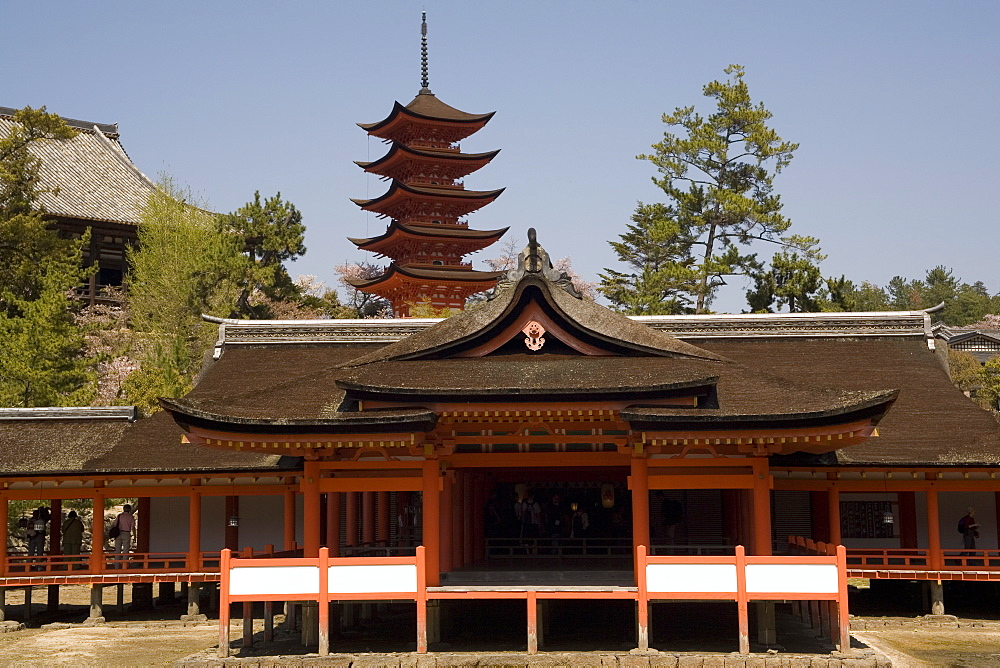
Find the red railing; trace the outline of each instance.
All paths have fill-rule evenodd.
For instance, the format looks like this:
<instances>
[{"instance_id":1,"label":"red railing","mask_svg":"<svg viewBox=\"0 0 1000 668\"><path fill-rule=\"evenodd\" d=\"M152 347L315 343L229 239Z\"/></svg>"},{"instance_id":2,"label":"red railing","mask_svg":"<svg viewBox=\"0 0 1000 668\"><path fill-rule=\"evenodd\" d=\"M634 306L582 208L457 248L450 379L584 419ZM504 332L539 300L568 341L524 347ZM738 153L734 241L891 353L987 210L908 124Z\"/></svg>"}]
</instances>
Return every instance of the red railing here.
<instances>
[{"instance_id":1,"label":"red railing","mask_svg":"<svg viewBox=\"0 0 1000 668\"><path fill-rule=\"evenodd\" d=\"M948 549L935 551L923 548L847 548L847 564L849 569L935 571L1000 571L1000 550L995 549L985 550ZM833 546L799 536L788 536L789 552L800 554L828 554Z\"/></svg>"},{"instance_id":2,"label":"red railing","mask_svg":"<svg viewBox=\"0 0 1000 668\"><path fill-rule=\"evenodd\" d=\"M219 572L221 565L220 551L208 551L192 554L188 552L175 551L171 552L140 552L118 553L108 552L98 556L88 553L76 555L50 555L30 556L22 552L7 553L0 576L21 578L33 576L70 575L76 576L95 575L178 573L185 572L214 573ZM296 556L294 551L275 553L272 546L268 545L264 550L244 551L241 557L260 558L283 556Z\"/></svg>"}]
</instances>

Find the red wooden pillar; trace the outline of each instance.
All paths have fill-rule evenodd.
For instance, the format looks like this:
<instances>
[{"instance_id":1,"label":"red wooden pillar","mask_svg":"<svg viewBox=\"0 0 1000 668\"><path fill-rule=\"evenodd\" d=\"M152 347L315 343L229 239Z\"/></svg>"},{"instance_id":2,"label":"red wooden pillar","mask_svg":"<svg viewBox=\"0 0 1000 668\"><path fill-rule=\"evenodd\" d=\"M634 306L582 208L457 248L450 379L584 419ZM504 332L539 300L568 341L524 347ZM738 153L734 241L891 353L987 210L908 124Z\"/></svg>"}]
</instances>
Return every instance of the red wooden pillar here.
<instances>
[{"instance_id":1,"label":"red wooden pillar","mask_svg":"<svg viewBox=\"0 0 1000 668\"><path fill-rule=\"evenodd\" d=\"M359 492L345 492L345 526L346 532L345 545L351 547L357 546L359 533L358 520Z\"/></svg>"},{"instance_id":2,"label":"red wooden pillar","mask_svg":"<svg viewBox=\"0 0 1000 668\"><path fill-rule=\"evenodd\" d=\"M486 483L487 483L486 477L478 474L475 478L473 488L473 506L472 511L474 544L473 545L473 554L476 562L481 562L485 560L485 508L487 497Z\"/></svg>"},{"instance_id":3,"label":"red wooden pillar","mask_svg":"<svg viewBox=\"0 0 1000 668\"><path fill-rule=\"evenodd\" d=\"M99 492L94 495L93 500L92 530L91 553L91 560L90 567L92 572L98 573L103 571L104 563L104 512L105 498L103 493Z\"/></svg>"},{"instance_id":4,"label":"red wooden pillar","mask_svg":"<svg viewBox=\"0 0 1000 668\"><path fill-rule=\"evenodd\" d=\"M377 527L377 539L380 545L388 548L390 540L391 515L390 500L390 493L386 491L377 492L377 512L378 516Z\"/></svg>"},{"instance_id":5,"label":"red wooden pillar","mask_svg":"<svg viewBox=\"0 0 1000 668\"><path fill-rule=\"evenodd\" d=\"M340 557L341 499L341 492L327 492L326 517L326 545L329 549L329 555L332 557Z\"/></svg>"},{"instance_id":6,"label":"red wooden pillar","mask_svg":"<svg viewBox=\"0 0 1000 668\"><path fill-rule=\"evenodd\" d=\"M940 527L938 494L936 489L927 489L926 494L927 528L928 536L929 562L932 570L941 570L943 563L940 538ZM927 474L930 479L935 474Z\"/></svg>"},{"instance_id":7,"label":"red wooden pillar","mask_svg":"<svg viewBox=\"0 0 1000 668\"><path fill-rule=\"evenodd\" d=\"M50 502L51 519L49 535L49 554L54 555L62 554L61 545L62 503L60 499L55 499ZM6 523L0 526L5 527Z\"/></svg>"},{"instance_id":8,"label":"red wooden pillar","mask_svg":"<svg viewBox=\"0 0 1000 668\"><path fill-rule=\"evenodd\" d=\"M296 533L296 495L294 491L289 490L284 493L283 506L283 549L287 551L294 549Z\"/></svg>"},{"instance_id":9,"label":"red wooden pillar","mask_svg":"<svg viewBox=\"0 0 1000 668\"><path fill-rule=\"evenodd\" d=\"M810 499L810 511L812 530L811 535L803 537L826 542L830 542L829 510L828 505L828 497L826 493L818 491L809 491Z\"/></svg>"},{"instance_id":10,"label":"red wooden pillar","mask_svg":"<svg viewBox=\"0 0 1000 668\"><path fill-rule=\"evenodd\" d=\"M917 534L917 522L915 492L898 492L899 513L900 547L906 549L914 549L918 547Z\"/></svg>"},{"instance_id":11,"label":"red wooden pillar","mask_svg":"<svg viewBox=\"0 0 1000 668\"><path fill-rule=\"evenodd\" d=\"M840 503L840 493L838 488L831 488L827 494L829 533L829 544L838 545L842 543Z\"/></svg>"},{"instance_id":12,"label":"red wooden pillar","mask_svg":"<svg viewBox=\"0 0 1000 668\"><path fill-rule=\"evenodd\" d=\"M225 496L225 516L223 520L225 529L225 547L235 552L239 552L239 526L230 526L229 518L239 516L239 498L236 496Z\"/></svg>"},{"instance_id":13,"label":"red wooden pillar","mask_svg":"<svg viewBox=\"0 0 1000 668\"><path fill-rule=\"evenodd\" d=\"M422 543L426 550L426 586L438 586L440 581L440 486L439 464L438 460L424 460L422 468Z\"/></svg>"},{"instance_id":14,"label":"red wooden pillar","mask_svg":"<svg viewBox=\"0 0 1000 668\"><path fill-rule=\"evenodd\" d=\"M135 524L138 531L136 541L136 550L140 553L150 553L151 524L151 497L139 497L137 501L137 509L139 521ZM55 510L55 505L52 509Z\"/></svg>"},{"instance_id":15,"label":"red wooden pillar","mask_svg":"<svg viewBox=\"0 0 1000 668\"><path fill-rule=\"evenodd\" d=\"M303 495L303 543L304 551L303 556L314 558L318 557L320 545L320 492L319 487L320 471L319 462L315 460L306 460L304 464L304 473L301 486Z\"/></svg>"},{"instance_id":16,"label":"red wooden pillar","mask_svg":"<svg viewBox=\"0 0 1000 668\"><path fill-rule=\"evenodd\" d=\"M453 535L452 546L452 568L457 570L463 568L464 560L466 536L465 531L464 474L456 470L453 482L452 503L452 531Z\"/></svg>"},{"instance_id":17,"label":"red wooden pillar","mask_svg":"<svg viewBox=\"0 0 1000 668\"><path fill-rule=\"evenodd\" d=\"M464 538L463 545L463 564L467 565L474 563L474 545L475 541L474 530L474 520L473 475L472 473L464 473L462 477L463 490L462 494L463 498L463 534Z\"/></svg>"},{"instance_id":18,"label":"red wooden pillar","mask_svg":"<svg viewBox=\"0 0 1000 668\"><path fill-rule=\"evenodd\" d=\"M363 520L362 527L362 542L366 547L370 547L375 543L376 530L375 521L376 517L375 498L375 493L371 491L366 491L362 493L362 516Z\"/></svg>"},{"instance_id":19,"label":"red wooden pillar","mask_svg":"<svg viewBox=\"0 0 1000 668\"><path fill-rule=\"evenodd\" d=\"M440 502L441 523L440 542L440 555L439 559L441 572L450 572L452 568L452 539L453 517L452 512L454 475L445 474L442 479L443 484Z\"/></svg>"},{"instance_id":20,"label":"red wooden pillar","mask_svg":"<svg viewBox=\"0 0 1000 668\"><path fill-rule=\"evenodd\" d=\"M631 461L631 473L630 482L632 501L632 516L633 550L639 545L650 547L649 491L648 484L648 458L633 457Z\"/></svg>"},{"instance_id":21,"label":"red wooden pillar","mask_svg":"<svg viewBox=\"0 0 1000 668\"><path fill-rule=\"evenodd\" d=\"M189 570L196 571L200 570L201 543L201 517L202 499L196 485L189 496L189 528L187 565Z\"/></svg>"},{"instance_id":22,"label":"red wooden pillar","mask_svg":"<svg viewBox=\"0 0 1000 668\"><path fill-rule=\"evenodd\" d=\"M995 492L996 522L997 526L996 529L998 545L998 548L1000 548L1000 492Z\"/></svg>"},{"instance_id":23,"label":"red wooden pillar","mask_svg":"<svg viewBox=\"0 0 1000 668\"><path fill-rule=\"evenodd\" d=\"M753 533L754 555L771 555L771 521L770 498L770 478L767 459L757 457L754 462L753 510Z\"/></svg>"},{"instance_id":24,"label":"red wooden pillar","mask_svg":"<svg viewBox=\"0 0 1000 668\"><path fill-rule=\"evenodd\" d=\"M8 528L9 512L9 500L6 494L0 494L0 527ZM6 575L7 571L7 551L5 546L4 549L0 549L0 575Z\"/></svg>"}]
</instances>

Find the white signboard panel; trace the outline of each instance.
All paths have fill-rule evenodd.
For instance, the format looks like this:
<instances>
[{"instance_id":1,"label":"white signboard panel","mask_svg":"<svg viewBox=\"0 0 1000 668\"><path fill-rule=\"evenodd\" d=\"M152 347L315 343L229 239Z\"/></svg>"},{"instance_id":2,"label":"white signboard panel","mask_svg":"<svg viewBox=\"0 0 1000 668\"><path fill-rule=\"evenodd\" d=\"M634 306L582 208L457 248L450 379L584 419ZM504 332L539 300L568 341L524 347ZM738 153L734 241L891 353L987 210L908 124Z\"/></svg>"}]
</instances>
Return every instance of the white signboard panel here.
<instances>
[{"instance_id":1,"label":"white signboard panel","mask_svg":"<svg viewBox=\"0 0 1000 668\"><path fill-rule=\"evenodd\" d=\"M647 592L733 593L737 591L736 564L648 564L646 570Z\"/></svg>"},{"instance_id":2,"label":"white signboard panel","mask_svg":"<svg viewBox=\"0 0 1000 668\"><path fill-rule=\"evenodd\" d=\"M230 569L229 593L236 596L245 595L295 594L319 594L319 568L315 566L270 566L268 567L243 567Z\"/></svg>"},{"instance_id":3,"label":"white signboard panel","mask_svg":"<svg viewBox=\"0 0 1000 668\"><path fill-rule=\"evenodd\" d=\"M332 593L372 593L395 592L417 592L417 567L413 564L398 564L394 565L355 565L329 566L328 591Z\"/></svg>"},{"instance_id":4,"label":"white signboard panel","mask_svg":"<svg viewBox=\"0 0 1000 668\"><path fill-rule=\"evenodd\" d=\"M746 569L747 593L763 593L774 592L812 594L837 594L839 586L838 573L836 564L747 564Z\"/></svg>"}]
</instances>

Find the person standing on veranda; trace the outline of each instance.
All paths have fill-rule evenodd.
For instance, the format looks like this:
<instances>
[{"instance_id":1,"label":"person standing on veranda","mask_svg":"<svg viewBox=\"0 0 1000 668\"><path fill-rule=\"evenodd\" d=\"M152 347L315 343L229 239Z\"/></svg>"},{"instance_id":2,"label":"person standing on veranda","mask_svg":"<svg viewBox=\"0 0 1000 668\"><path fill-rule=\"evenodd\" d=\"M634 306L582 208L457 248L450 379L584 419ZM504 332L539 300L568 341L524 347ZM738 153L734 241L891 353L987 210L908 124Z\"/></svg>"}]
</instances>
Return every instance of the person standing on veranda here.
<instances>
[{"instance_id":1,"label":"person standing on veranda","mask_svg":"<svg viewBox=\"0 0 1000 668\"><path fill-rule=\"evenodd\" d=\"M122 511L115 520L115 524L119 530L118 536L115 537L114 551L120 554L128 553L131 549L131 542L135 527L135 519L132 513L132 508L130 504L125 504Z\"/></svg>"}]
</instances>

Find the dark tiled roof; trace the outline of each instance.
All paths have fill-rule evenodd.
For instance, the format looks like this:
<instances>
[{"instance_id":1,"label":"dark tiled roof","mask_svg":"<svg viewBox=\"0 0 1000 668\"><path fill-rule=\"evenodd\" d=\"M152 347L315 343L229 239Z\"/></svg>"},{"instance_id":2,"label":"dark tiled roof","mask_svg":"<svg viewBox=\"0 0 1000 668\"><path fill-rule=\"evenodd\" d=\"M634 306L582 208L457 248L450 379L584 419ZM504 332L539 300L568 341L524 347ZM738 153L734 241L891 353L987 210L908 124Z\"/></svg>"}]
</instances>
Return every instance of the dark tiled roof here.
<instances>
[{"instance_id":1,"label":"dark tiled roof","mask_svg":"<svg viewBox=\"0 0 1000 668\"><path fill-rule=\"evenodd\" d=\"M429 355L438 355L447 349L466 343L481 335L488 335L492 327L516 308L526 289L537 290L545 301L584 331L606 341L650 354L693 357L702 359L719 360L724 358L716 354L696 347L655 331L607 308L590 301L577 298L548 281L533 276L524 279L515 286L501 290L493 300L480 304L394 343L351 361L351 366L380 361L413 359Z\"/></svg>"},{"instance_id":2,"label":"dark tiled roof","mask_svg":"<svg viewBox=\"0 0 1000 668\"><path fill-rule=\"evenodd\" d=\"M461 111L441 101L431 93L420 93L409 103L405 107L398 102L395 102L393 109L384 120L373 123L359 123L360 128L370 131L377 130L386 125L399 114L403 114L429 120L437 120L462 123L486 123L496 112L491 112L484 114L473 114Z\"/></svg>"},{"instance_id":3,"label":"dark tiled roof","mask_svg":"<svg viewBox=\"0 0 1000 668\"><path fill-rule=\"evenodd\" d=\"M476 283L480 282L491 283L497 280L505 272L488 272L469 269L457 269L444 265L438 268L426 267L400 266L393 261L381 276L371 279L348 279L348 283L359 289L371 288L387 281L396 274L415 279L429 281L470 282Z\"/></svg>"},{"instance_id":4,"label":"dark tiled roof","mask_svg":"<svg viewBox=\"0 0 1000 668\"><path fill-rule=\"evenodd\" d=\"M712 386L722 364L669 358L634 358L550 355L540 356L524 354L473 358L373 363L356 368L336 382L349 391L417 397L463 396L492 397L576 396L582 399L597 395L636 398L654 393L663 396L676 389Z\"/></svg>"},{"instance_id":5,"label":"dark tiled roof","mask_svg":"<svg viewBox=\"0 0 1000 668\"><path fill-rule=\"evenodd\" d=\"M152 417L131 422L125 419L90 418L24 419L5 419L0 422L0 474L7 475L73 474L194 471L221 472L249 470L256 471L282 470L297 467L299 460L292 458L216 450L181 442L182 429L165 413L158 413Z\"/></svg>"},{"instance_id":6,"label":"dark tiled roof","mask_svg":"<svg viewBox=\"0 0 1000 668\"><path fill-rule=\"evenodd\" d=\"M399 232L403 232L411 235L436 239L483 240L498 239L510 228L505 228L493 230L477 230L451 225L441 225L433 226L401 223L393 219L384 233L378 236L369 238L348 238L348 240L357 245L362 246L386 239Z\"/></svg>"},{"instance_id":7,"label":"dark tiled roof","mask_svg":"<svg viewBox=\"0 0 1000 668\"><path fill-rule=\"evenodd\" d=\"M81 132L73 139L62 141L45 140L32 144L30 151L41 160L40 172L42 193L39 198L39 204L47 214L60 217L136 225L150 195L155 191L155 186L131 161L118 140L117 126L90 124L80 121L74 121L70 124ZM0 107L0 135L7 135L16 126L8 113L14 111ZM58 193L48 192L58 188Z\"/></svg>"},{"instance_id":8,"label":"dark tiled roof","mask_svg":"<svg viewBox=\"0 0 1000 668\"><path fill-rule=\"evenodd\" d=\"M460 162L491 160L499 154L500 149L484 152L468 154L449 150L413 147L394 141L386 154L374 161L354 161L359 166L366 169L380 165L396 154L403 153L422 158Z\"/></svg>"},{"instance_id":9,"label":"dark tiled roof","mask_svg":"<svg viewBox=\"0 0 1000 668\"><path fill-rule=\"evenodd\" d=\"M879 436L859 445L837 451L837 460L844 464L1000 464L1000 426L992 414L981 409L952 385L940 355L930 350L922 337L815 338L698 340L699 345L739 361L752 369L851 391L869 392L887 388L899 388L899 395L893 407L878 425Z\"/></svg>"}]
</instances>

